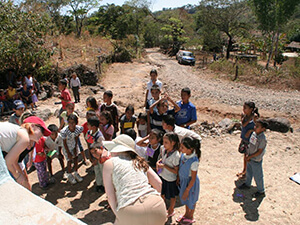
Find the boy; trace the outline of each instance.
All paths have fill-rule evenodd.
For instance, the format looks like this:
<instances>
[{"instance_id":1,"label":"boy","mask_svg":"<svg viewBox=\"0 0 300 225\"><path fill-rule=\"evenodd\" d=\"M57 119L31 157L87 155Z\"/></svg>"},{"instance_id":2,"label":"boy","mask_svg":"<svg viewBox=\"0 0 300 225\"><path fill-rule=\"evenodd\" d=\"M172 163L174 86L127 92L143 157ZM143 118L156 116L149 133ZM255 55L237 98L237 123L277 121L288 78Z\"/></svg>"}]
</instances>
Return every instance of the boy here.
<instances>
[{"instance_id":1,"label":"boy","mask_svg":"<svg viewBox=\"0 0 300 225\"><path fill-rule=\"evenodd\" d=\"M62 104L62 107L59 112L59 116L65 109L66 111L66 107L67 103L71 101L71 96L69 90L67 88L67 81L64 79L63 79L59 81L59 83L58 87L61 92L59 96L57 97L61 100Z\"/></svg>"},{"instance_id":2,"label":"boy","mask_svg":"<svg viewBox=\"0 0 300 225\"><path fill-rule=\"evenodd\" d=\"M102 147L103 145L102 141L104 140L104 136L103 135L99 129L100 122L97 116L92 116L94 117L90 117L87 122L88 128L89 129L86 135L86 140L88 144L89 150L91 150L91 145L97 143L99 143ZM97 192L101 191L104 192L103 179L102 175L103 165L100 164L98 160L97 160L93 157L91 157L91 161L94 167L96 183L96 190Z\"/></svg>"},{"instance_id":3,"label":"boy","mask_svg":"<svg viewBox=\"0 0 300 225\"><path fill-rule=\"evenodd\" d=\"M109 111L111 114L113 122L114 129L114 133L113 138L117 137L116 136L116 134L119 130L118 124L119 122L119 114L117 106L112 102L113 95L112 91L109 90L104 92L103 97L104 104L102 104L100 108L100 112L105 111Z\"/></svg>"},{"instance_id":4,"label":"boy","mask_svg":"<svg viewBox=\"0 0 300 225\"><path fill-rule=\"evenodd\" d=\"M70 80L70 88L72 89L75 100L75 104L76 103L80 102L80 97L79 90L81 87L81 83L78 77L77 76L76 72L72 73L72 78Z\"/></svg>"},{"instance_id":5,"label":"boy","mask_svg":"<svg viewBox=\"0 0 300 225\"><path fill-rule=\"evenodd\" d=\"M9 107L9 102L8 102L5 94L3 89L0 89L0 97L1 111L2 115L4 111L8 111L10 110Z\"/></svg>"},{"instance_id":6,"label":"boy","mask_svg":"<svg viewBox=\"0 0 300 225\"><path fill-rule=\"evenodd\" d=\"M25 107L25 106L21 100L15 100L14 103L14 109L13 107L14 114L10 116L9 122L17 125L21 125L19 120L21 115L23 114Z\"/></svg>"},{"instance_id":7,"label":"boy","mask_svg":"<svg viewBox=\"0 0 300 225\"><path fill-rule=\"evenodd\" d=\"M45 148L47 156L47 160L48 168L51 178L53 176L52 167L52 159L51 155L56 151L58 151L58 157L62 170L64 179L67 179L66 172L65 174L64 162L62 153L61 148L62 150L62 139L59 133L58 132L58 127L54 124L50 124L47 128L51 131L51 135L46 138L45 143Z\"/></svg>"},{"instance_id":8,"label":"boy","mask_svg":"<svg viewBox=\"0 0 300 225\"><path fill-rule=\"evenodd\" d=\"M149 134L151 129L150 124L150 112L149 110L150 106L160 99L160 96L161 92L160 87L156 84L154 84L151 88L151 92L152 98L148 100L147 101L146 105L147 119L147 133ZM154 107L153 111L157 111L157 107Z\"/></svg>"},{"instance_id":9,"label":"boy","mask_svg":"<svg viewBox=\"0 0 300 225\"><path fill-rule=\"evenodd\" d=\"M158 84L160 91L162 88L162 82L157 79L158 76L157 71L158 70L152 69L150 72L150 78L151 78L149 82L147 84L147 88L145 100L145 108L147 104L147 100L150 100L152 96L151 95L151 87L156 84L157 86Z\"/></svg>"},{"instance_id":10,"label":"boy","mask_svg":"<svg viewBox=\"0 0 300 225\"><path fill-rule=\"evenodd\" d=\"M177 113L180 109L180 107L166 94L165 93L164 97L157 101L155 103L151 105L149 110L150 112L150 125L151 129L157 128L158 129L162 131L163 131L162 122L163 116ZM174 109L169 110L168 107L168 101L172 103L174 107ZM157 110L155 111L154 109L157 105Z\"/></svg>"},{"instance_id":11,"label":"boy","mask_svg":"<svg viewBox=\"0 0 300 225\"><path fill-rule=\"evenodd\" d=\"M267 142L266 138L264 134L265 131L268 126L267 122L263 120L257 120L254 129L254 131L250 137L248 148L247 147L246 154L247 165L246 174L246 182L239 186L238 188L241 189L249 189L251 185L252 177L253 179L253 176L257 186L257 192L252 195L256 198L260 197L264 197L265 195L264 183L263 176L263 170L262 165L263 157L265 153Z\"/></svg>"},{"instance_id":12,"label":"boy","mask_svg":"<svg viewBox=\"0 0 300 225\"><path fill-rule=\"evenodd\" d=\"M175 103L181 108L179 112L177 112L175 116L176 124L176 125L190 129L190 125L196 122L197 121L197 117L196 108L189 100L191 96L191 91L188 87L181 89L181 96L182 100Z\"/></svg>"}]
</instances>

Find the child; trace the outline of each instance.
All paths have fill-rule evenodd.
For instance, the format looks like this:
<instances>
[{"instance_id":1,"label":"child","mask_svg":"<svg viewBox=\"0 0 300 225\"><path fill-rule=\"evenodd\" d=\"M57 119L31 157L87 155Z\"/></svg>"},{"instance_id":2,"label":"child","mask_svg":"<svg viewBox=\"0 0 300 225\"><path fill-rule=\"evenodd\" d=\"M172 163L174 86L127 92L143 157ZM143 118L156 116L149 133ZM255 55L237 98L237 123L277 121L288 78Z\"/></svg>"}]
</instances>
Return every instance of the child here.
<instances>
[{"instance_id":1,"label":"child","mask_svg":"<svg viewBox=\"0 0 300 225\"><path fill-rule=\"evenodd\" d=\"M114 133L113 138L116 137L116 133L119 131L118 125L119 121L119 115L117 106L112 102L113 95L112 91L109 90L104 92L103 97L104 104L102 104L100 108L100 112L107 111L109 111L111 114L112 119L114 128Z\"/></svg>"},{"instance_id":2,"label":"child","mask_svg":"<svg viewBox=\"0 0 300 225\"><path fill-rule=\"evenodd\" d=\"M36 168L39 182L39 186L44 190L48 189L49 181L49 179L47 171L47 165L45 149L45 137L41 137L40 139L35 145L33 160L35 168Z\"/></svg>"},{"instance_id":3,"label":"child","mask_svg":"<svg viewBox=\"0 0 300 225\"><path fill-rule=\"evenodd\" d=\"M66 106L71 100L71 96L69 90L67 88L67 81L64 79L63 79L59 81L59 83L58 87L61 92L59 96L57 97L61 100L62 106L62 107L59 112L59 116L65 109L66 111Z\"/></svg>"},{"instance_id":4,"label":"child","mask_svg":"<svg viewBox=\"0 0 300 225\"><path fill-rule=\"evenodd\" d=\"M181 109L175 115L176 125L190 129L190 125L196 122L197 121L197 117L196 108L189 100L191 96L191 91L188 87L181 89L181 101L176 102L177 104Z\"/></svg>"},{"instance_id":5,"label":"child","mask_svg":"<svg viewBox=\"0 0 300 225\"><path fill-rule=\"evenodd\" d=\"M199 164L199 160L201 156L200 141L196 139L189 137L184 137L181 143L181 152L183 153L180 158L179 171L178 173L179 175L180 190L179 194L181 202L186 208L185 214L176 219L177 222L181 222L184 224L189 223L194 223L195 221L193 217L195 209L196 203L198 201L200 188L200 182L197 173Z\"/></svg>"},{"instance_id":6,"label":"child","mask_svg":"<svg viewBox=\"0 0 300 225\"><path fill-rule=\"evenodd\" d=\"M72 89L75 101L75 103L80 102L80 96L79 91L81 87L81 83L75 72L72 73L72 78L70 80L70 88Z\"/></svg>"},{"instance_id":7,"label":"child","mask_svg":"<svg viewBox=\"0 0 300 225\"><path fill-rule=\"evenodd\" d=\"M127 129L134 128L135 124L136 118L134 114L134 107L132 105L128 105L125 110L125 114L123 114L120 118L120 122L121 134L125 134L124 133Z\"/></svg>"},{"instance_id":8,"label":"child","mask_svg":"<svg viewBox=\"0 0 300 225\"><path fill-rule=\"evenodd\" d=\"M155 171L156 171L156 164L158 160L158 158L160 154L160 149L162 142L163 136L163 132L157 129L152 129L149 135L148 135L137 142L137 145L141 147L147 147L145 154L146 156L146 160L147 160L150 167ZM149 142L145 142L148 140L149 140Z\"/></svg>"},{"instance_id":9,"label":"child","mask_svg":"<svg viewBox=\"0 0 300 225\"><path fill-rule=\"evenodd\" d=\"M2 103L1 112L2 114L4 111L8 111L10 110L9 103L7 100L6 96L3 89L0 89L0 102Z\"/></svg>"},{"instance_id":10,"label":"child","mask_svg":"<svg viewBox=\"0 0 300 225\"><path fill-rule=\"evenodd\" d=\"M68 181L72 184L77 184L75 183L80 182L83 180L80 176L77 171L78 169L78 155L79 151L78 146L78 142L79 136L83 129L82 127L77 125L78 123L78 118L76 115L72 114L68 116L68 126L67 126L61 131L61 135L63 140L63 154L67 161L67 173ZM71 166L73 162L74 166L74 176L72 175L71 170Z\"/></svg>"},{"instance_id":11,"label":"child","mask_svg":"<svg viewBox=\"0 0 300 225\"><path fill-rule=\"evenodd\" d=\"M112 119L111 115L109 111L104 111L100 113L99 121L100 119L100 124L99 128L103 135L105 139L105 141L111 141L113 137L114 133L114 128Z\"/></svg>"},{"instance_id":12,"label":"child","mask_svg":"<svg viewBox=\"0 0 300 225\"><path fill-rule=\"evenodd\" d=\"M31 87L28 87L26 83L24 81L23 86L23 87L20 93L21 95L22 101L24 102L25 106L26 110L30 104L32 110L34 110L34 106L32 100L32 94Z\"/></svg>"},{"instance_id":13,"label":"child","mask_svg":"<svg viewBox=\"0 0 300 225\"><path fill-rule=\"evenodd\" d=\"M102 141L104 140L104 136L103 135L99 129L100 122L97 116L92 116L94 117L90 117L87 122L88 126L88 130L89 129L85 137L86 140L88 144L89 150L91 149L91 145L95 143L99 143L102 147L103 145ZM102 165L93 157L92 156L90 151L90 158L91 162L94 167L95 176L96 182L96 190L97 192L101 191L104 192L103 179L102 175L103 165Z\"/></svg>"},{"instance_id":14,"label":"child","mask_svg":"<svg viewBox=\"0 0 300 225\"><path fill-rule=\"evenodd\" d=\"M179 138L178 138L177 134L173 133L174 132L169 132L164 135L163 140L163 147L161 153L161 159L157 163L157 171L161 178L162 182L162 188L161 195L163 199L170 199L170 205L168 209L168 217L172 217L175 213L174 214L175 200L175 196L178 195L178 189L176 184L177 176L179 165L180 155L178 151L180 146Z\"/></svg>"},{"instance_id":15,"label":"child","mask_svg":"<svg viewBox=\"0 0 300 225\"><path fill-rule=\"evenodd\" d=\"M15 100L14 102L14 106L13 111L14 109L14 114L11 115L9 121L9 122L17 125L21 125L20 121L20 117L23 113L25 108L25 106L21 100Z\"/></svg>"},{"instance_id":16,"label":"child","mask_svg":"<svg viewBox=\"0 0 300 225\"><path fill-rule=\"evenodd\" d=\"M73 114L77 116L79 118L78 114L73 110L75 110L75 106L74 102L70 102L68 103L67 103L66 107L66 111L63 111L59 116L59 123L60 121L59 131L64 128L64 127L68 125L68 123L67 119L69 115Z\"/></svg>"},{"instance_id":17,"label":"child","mask_svg":"<svg viewBox=\"0 0 300 225\"><path fill-rule=\"evenodd\" d=\"M59 153L57 154L56 154L59 160L62 170L64 179L67 179L67 175L65 172L64 162L62 153L61 148L62 150L62 142L61 144L62 139L60 134L58 132L58 127L54 124L50 124L47 128L51 131L51 135L46 138L45 143L45 148L47 155L47 163L49 172L51 177L53 176L52 165L52 159L54 159L50 156L56 151Z\"/></svg>"},{"instance_id":18,"label":"child","mask_svg":"<svg viewBox=\"0 0 300 225\"><path fill-rule=\"evenodd\" d=\"M257 192L252 195L256 198L260 197L264 197L265 195L264 183L263 176L263 170L262 165L263 157L265 153L267 142L264 132L265 132L268 126L267 122L263 120L257 120L255 126L254 131L250 137L249 142L249 146L246 151L246 159L247 163L246 176L246 182L239 186L238 188L241 189L249 189L251 184L251 183L253 176L257 186Z\"/></svg>"},{"instance_id":19,"label":"child","mask_svg":"<svg viewBox=\"0 0 300 225\"><path fill-rule=\"evenodd\" d=\"M145 138L143 137L147 136L147 114L145 113L140 113L138 117L137 124L138 133L140 137Z\"/></svg>"},{"instance_id":20,"label":"child","mask_svg":"<svg viewBox=\"0 0 300 225\"><path fill-rule=\"evenodd\" d=\"M86 112L86 122L85 122L81 125L83 128L83 132L82 132L84 137L85 137L89 129L88 130L87 120L93 116L97 116L96 115L95 111L91 110L90 110Z\"/></svg>"},{"instance_id":21,"label":"child","mask_svg":"<svg viewBox=\"0 0 300 225\"><path fill-rule=\"evenodd\" d=\"M6 91L7 96L6 96L8 101L14 102L13 101L19 98L17 91L12 85L13 84L9 84L8 86L7 93Z\"/></svg>"},{"instance_id":22,"label":"child","mask_svg":"<svg viewBox=\"0 0 300 225\"><path fill-rule=\"evenodd\" d=\"M149 101L148 99L146 105L147 121L147 126L148 124L147 130L148 128L147 133L150 133L151 128L150 127L150 110L149 110L151 105L152 105L157 101L160 99L160 93L161 95L160 87L156 84L154 84L151 88L151 93L152 97ZM156 105L153 109L153 111L157 111L157 107Z\"/></svg>"},{"instance_id":23,"label":"child","mask_svg":"<svg viewBox=\"0 0 300 225\"><path fill-rule=\"evenodd\" d=\"M150 107L150 123L151 129L157 128L158 129L164 131L162 125L162 120L163 116L168 115L173 115L180 110L180 108L166 93L165 96L161 99L157 101L153 104ZM168 101L169 101L173 104L175 109L168 110ZM155 108L157 105L157 111L154 110L154 106Z\"/></svg>"},{"instance_id":24,"label":"child","mask_svg":"<svg viewBox=\"0 0 300 225\"><path fill-rule=\"evenodd\" d=\"M158 70L152 69L150 72L150 78L151 78L149 82L147 84L147 88L145 100L145 106L144 104L145 108L147 104L147 100L150 100L152 98L151 93L151 88L154 84L158 85L160 90L162 90L162 82L157 79L158 76L157 71Z\"/></svg>"},{"instance_id":25,"label":"child","mask_svg":"<svg viewBox=\"0 0 300 225\"><path fill-rule=\"evenodd\" d=\"M87 111L92 110L96 112L100 111L99 110L99 107L95 98L91 96L89 96L86 100L86 109Z\"/></svg>"},{"instance_id":26,"label":"child","mask_svg":"<svg viewBox=\"0 0 300 225\"><path fill-rule=\"evenodd\" d=\"M243 171L239 173L237 173L237 176L242 179L244 179L245 178L247 162L245 153L249 143L249 139L254 129L255 123L255 116L259 117L258 109L255 107L255 103L253 102L245 102L243 108L243 112L241 116L242 129L241 136L241 141L239 147L239 152L243 154L244 154L244 164Z\"/></svg>"}]
</instances>

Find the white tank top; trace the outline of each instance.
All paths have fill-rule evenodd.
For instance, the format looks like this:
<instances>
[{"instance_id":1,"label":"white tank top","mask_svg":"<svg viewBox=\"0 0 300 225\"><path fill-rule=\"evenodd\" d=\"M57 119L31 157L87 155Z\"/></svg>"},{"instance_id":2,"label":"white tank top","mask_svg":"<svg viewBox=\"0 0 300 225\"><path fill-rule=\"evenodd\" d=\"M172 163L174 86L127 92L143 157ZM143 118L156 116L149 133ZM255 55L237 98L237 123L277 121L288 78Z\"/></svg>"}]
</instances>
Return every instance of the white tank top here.
<instances>
[{"instance_id":1,"label":"white tank top","mask_svg":"<svg viewBox=\"0 0 300 225\"><path fill-rule=\"evenodd\" d=\"M1 150L8 153L15 144L17 140L17 133L19 129L23 129L19 126L8 122L0 122L0 146Z\"/></svg>"},{"instance_id":2,"label":"white tank top","mask_svg":"<svg viewBox=\"0 0 300 225\"><path fill-rule=\"evenodd\" d=\"M153 194L160 195L149 183L146 173L140 170L134 168L132 164L132 160L127 158L123 156L118 156L116 157L112 157L112 161L114 166L113 173L112 177L114 186L116 191L117 205L117 211L120 209L125 207L135 202L138 198L147 194Z\"/></svg>"}]
</instances>

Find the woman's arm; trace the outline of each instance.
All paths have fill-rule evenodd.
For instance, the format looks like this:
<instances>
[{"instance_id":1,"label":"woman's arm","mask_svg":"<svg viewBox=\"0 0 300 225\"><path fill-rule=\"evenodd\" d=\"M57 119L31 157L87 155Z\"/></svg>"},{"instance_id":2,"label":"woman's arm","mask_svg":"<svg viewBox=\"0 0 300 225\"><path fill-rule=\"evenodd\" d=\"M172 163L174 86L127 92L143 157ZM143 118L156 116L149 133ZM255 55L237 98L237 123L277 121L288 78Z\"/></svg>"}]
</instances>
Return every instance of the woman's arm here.
<instances>
[{"instance_id":1,"label":"woman's arm","mask_svg":"<svg viewBox=\"0 0 300 225\"><path fill-rule=\"evenodd\" d=\"M112 179L113 167L113 163L111 159L109 159L104 163L103 170L103 181L105 188L106 196L107 194L109 204L113 211L116 216L117 199L116 198L115 191Z\"/></svg>"},{"instance_id":2,"label":"woman's arm","mask_svg":"<svg viewBox=\"0 0 300 225\"><path fill-rule=\"evenodd\" d=\"M147 175L149 182L153 188L159 192L160 193L161 193L162 183L161 179L159 177L153 170L150 166L147 172Z\"/></svg>"}]
</instances>

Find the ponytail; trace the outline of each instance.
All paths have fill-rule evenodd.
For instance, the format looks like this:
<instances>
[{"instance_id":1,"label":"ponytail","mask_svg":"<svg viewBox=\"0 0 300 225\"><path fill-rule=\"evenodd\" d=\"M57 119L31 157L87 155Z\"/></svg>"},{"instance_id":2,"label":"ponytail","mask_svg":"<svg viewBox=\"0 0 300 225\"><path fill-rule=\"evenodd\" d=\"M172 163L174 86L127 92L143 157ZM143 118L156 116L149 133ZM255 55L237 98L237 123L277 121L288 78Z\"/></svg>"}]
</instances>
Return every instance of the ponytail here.
<instances>
[{"instance_id":1,"label":"ponytail","mask_svg":"<svg viewBox=\"0 0 300 225\"><path fill-rule=\"evenodd\" d=\"M130 157L132 160L133 165L134 169L140 170L146 172L148 171L149 167L149 166L146 160L144 160L146 159L139 156L133 152L128 152Z\"/></svg>"},{"instance_id":2,"label":"ponytail","mask_svg":"<svg viewBox=\"0 0 300 225\"><path fill-rule=\"evenodd\" d=\"M256 113L257 117L260 117L260 115L258 111L258 108L256 107L254 102L248 101L243 104L246 105L250 108L252 109L252 114L255 115Z\"/></svg>"},{"instance_id":3,"label":"ponytail","mask_svg":"<svg viewBox=\"0 0 300 225\"><path fill-rule=\"evenodd\" d=\"M260 117L260 115L258 111L258 108L256 106L253 111L252 111L255 116L256 113L257 117Z\"/></svg>"},{"instance_id":4,"label":"ponytail","mask_svg":"<svg viewBox=\"0 0 300 225\"><path fill-rule=\"evenodd\" d=\"M199 140L197 139L195 139L191 137L186 137L182 139L182 143L186 148L194 150L194 151L198 157L199 160L201 157L201 144Z\"/></svg>"}]
</instances>

